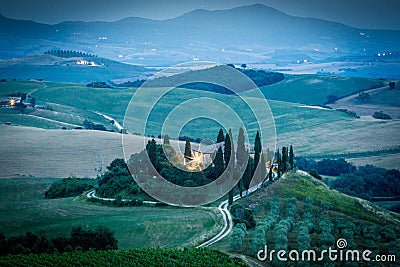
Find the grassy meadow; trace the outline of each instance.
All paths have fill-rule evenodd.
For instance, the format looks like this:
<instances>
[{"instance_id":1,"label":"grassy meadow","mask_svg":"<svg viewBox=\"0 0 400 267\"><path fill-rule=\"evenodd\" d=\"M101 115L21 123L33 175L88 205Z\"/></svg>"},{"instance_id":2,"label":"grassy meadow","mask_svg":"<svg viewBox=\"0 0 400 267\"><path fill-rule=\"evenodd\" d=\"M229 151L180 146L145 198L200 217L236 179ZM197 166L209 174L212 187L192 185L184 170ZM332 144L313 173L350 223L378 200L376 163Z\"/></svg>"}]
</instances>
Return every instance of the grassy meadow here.
<instances>
[{"instance_id":1,"label":"grassy meadow","mask_svg":"<svg viewBox=\"0 0 400 267\"><path fill-rule=\"evenodd\" d=\"M69 129L82 125L84 119L103 124L111 131L113 126L102 117L92 111L97 111L108 115L122 123L127 106L136 89L126 88L90 88L79 84L46 82L1 82L0 87L0 96L13 92L28 91L37 98L37 103L51 106L53 110L35 110L22 113L6 108L0 108L1 121L10 121L14 125L29 126L33 128L1 126L0 130L4 141L0 143L0 149L6 156L1 159L0 177L66 177L73 175L80 177L95 177L100 161L104 167L116 157L123 157L122 143L120 134L95 131L64 131L61 127ZM318 108L286 101L268 100L277 134L277 147L293 145L297 156L339 156L352 159L355 163L370 164L390 168L399 168L397 160L378 160L372 156L379 157L381 154L396 159L396 154L387 155L385 151L399 148L400 140L398 119L389 121L357 119L339 111ZM232 128L235 139L240 125L237 115L239 115L247 127L250 142L253 142L257 125L253 112L263 114L264 132L263 141L273 150L273 138L275 130L269 113L265 111L265 102L250 92L243 93L243 98L232 95L224 95L196 90L180 89L167 93L153 105L153 98L163 92L164 88L147 88L143 99L133 105L132 113L128 113L126 125L130 133L143 133L144 120L141 116L146 109L151 109L145 134L158 136L162 127L173 138L186 135L197 138L209 137L214 138L222 124ZM341 85L347 84L346 93L353 91L354 85L360 83L360 88L376 85L381 80L371 80L343 78L318 77L325 83ZM285 81L269 87L293 84L292 90L303 83L304 95L309 95L317 87L307 87L306 83L313 84L308 80L318 78L308 75L303 76L287 76ZM133 141L129 148L130 152L135 153L143 149L146 140L139 136L130 135L125 138ZM38 128L51 129L47 131Z\"/></svg>"},{"instance_id":2,"label":"grassy meadow","mask_svg":"<svg viewBox=\"0 0 400 267\"><path fill-rule=\"evenodd\" d=\"M0 203L1 207L0 222L0 232L6 235L6 237L18 235L30 231L37 233L41 230L45 231L50 238L62 234L69 235L72 227L80 226L86 229L92 229L99 225L103 225L109 227L118 241L118 246L122 249L146 247L158 247L165 248L178 247L188 244L192 245L202 240L209 234L217 231L221 225L219 215L212 209L197 209L166 207L148 207L144 206L116 208L87 203L84 197L53 199L44 199L44 193L55 179L51 178L27 178L9 179L3 178L0 184Z\"/></svg>"}]
</instances>

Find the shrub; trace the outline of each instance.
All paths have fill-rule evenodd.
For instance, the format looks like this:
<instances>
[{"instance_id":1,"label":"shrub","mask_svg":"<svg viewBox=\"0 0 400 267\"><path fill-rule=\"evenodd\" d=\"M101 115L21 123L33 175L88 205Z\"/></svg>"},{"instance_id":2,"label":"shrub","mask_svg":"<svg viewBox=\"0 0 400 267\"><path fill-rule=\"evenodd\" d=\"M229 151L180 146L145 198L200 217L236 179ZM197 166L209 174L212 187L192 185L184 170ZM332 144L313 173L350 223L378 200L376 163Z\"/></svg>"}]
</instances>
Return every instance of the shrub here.
<instances>
[{"instance_id":1,"label":"shrub","mask_svg":"<svg viewBox=\"0 0 400 267\"><path fill-rule=\"evenodd\" d=\"M87 179L81 179L73 177L71 178L66 178L56 182L52 184L50 188L45 192L45 198L49 198L49 199L69 197L73 196L77 196L90 189L94 188L93 184L93 180Z\"/></svg>"},{"instance_id":2,"label":"shrub","mask_svg":"<svg viewBox=\"0 0 400 267\"><path fill-rule=\"evenodd\" d=\"M390 116L382 111L378 111L380 112L374 112L372 116L377 119L388 120L393 119Z\"/></svg>"}]
</instances>

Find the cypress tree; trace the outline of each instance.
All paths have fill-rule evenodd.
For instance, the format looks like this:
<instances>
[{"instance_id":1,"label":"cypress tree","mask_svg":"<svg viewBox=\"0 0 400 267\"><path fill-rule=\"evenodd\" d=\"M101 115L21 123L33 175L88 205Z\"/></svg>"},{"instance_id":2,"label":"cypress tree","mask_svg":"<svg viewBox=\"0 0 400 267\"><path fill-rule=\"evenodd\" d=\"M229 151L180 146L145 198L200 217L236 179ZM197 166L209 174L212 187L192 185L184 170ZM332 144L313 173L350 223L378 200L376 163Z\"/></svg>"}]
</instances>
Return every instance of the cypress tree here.
<instances>
[{"instance_id":1,"label":"cypress tree","mask_svg":"<svg viewBox=\"0 0 400 267\"><path fill-rule=\"evenodd\" d=\"M229 134L228 132L225 137L224 150L224 155L225 167L227 167L229 163L231 157L232 149L231 142L231 138L230 133L231 135L231 130L229 130Z\"/></svg>"},{"instance_id":2,"label":"cypress tree","mask_svg":"<svg viewBox=\"0 0 400 267\"><path fill-rule=\"evenodd\" d=\"M281 167L282 163L281 165L281 159L280 155L279 148L278 148L275 156L276 162L278 165L277 171L278 175L278 178L280 178Z\"/></svg>"},{"instance_id":3,"label":"cypress tree","mask_svg":"<svg viewBox=\"0 0 400 267\"><path fill-rule=\"evenodd\" d=\"M168 135L165 135L164 137L163 144L166 145L170 145L170 140Z\"/></svg>"},{"instance_id":4,"label":"cypress tree","mask_svg":"<svg viewBox=\"0 0 400 267\"><path fill-rule=\"evenodd\" d=\"M252 157L247 154L248 156L248 160L247 165L242 178L243 179L243 183L244 189L248 190L251 182L252 176L253 171L254 161Z\"/></svg>"},{"instance_id":5,"label":"cypress tree","mask_svg":"<svg viewBox=\"0 0 400 267\"><path fill-rule=\"evenodd\" d=\"M259 132L257 131L255 139L254 148L254 160L253 175L260 161L260 157L262 149L261 144Z\"/></svg>"},{"instance_id":6,"label":"cypress tree","mask_svg":"<svg viewBox=\"0 0 400 267\"><path fill-rule=\"evenodd\" d=\"M290 145L289 157L289 161L290 169L293 170L294 168L294 154L292 145Z\"/></svg>"},{"instance_id":7,"label":"cypress tree","mask_svg":"<svg viewBox=\"0 0 400 267\"><path fill-rule=\"evenodd\" d=\"M233 203L233 188L229 191L228 196L228 205L232 205Z\"/></svg>"},{"instance_id":8,"label":"cypress tree","mask_svg":"<svg viewBox=\"0 0 400 267\"><path fill-rule=\"evenodd\" d=\"M219 143L224 141L225 137L224 133L222 129L220 129L217 137L217 143Z\"/></svg>"},{"instance_id":9,"label":"cypress tree","mask_svg":"<svg viewBox=\"0 0 400 267\"><path fill-rule=\"evenodd\" d=\"M281 169L283 173L286 172L287 166L286 167L287 163L287 151L286 147L282 147L282 167Z\"/></svg>"},{"instance_id":10,"label":"cypress tree","mask_svg":"<svg viewBox=\"0 0 400 267\"><path fill-rule=\"evenodd\" d=\"M237 153L236 157L238 166L240 168L244 167L246 156L247 154L245 146L245 141L244 132L243 128L240 128L239 130L237 146Z\"/></svg>"},{"instance_id":11,"label":"cypress tree","mask_svg":"<svg viewBox=\"0 0 400 267\"><path fill-rule=\"evenodd\" d=\"M224 162L222 148L220 147L217 151L216 155L214 159L214 168L216 176L217 179L224 171Z\"/></svg>"},{"instance_id":12,"label":"cypress tree","mask_svg":"<svg viewBox=\"0 0 400 267\"><path fill-rule=\"evenodd\" d=\"M190 142L188 138L186 138L185 146L184 157L188 159L192 158L192 153L191 146Z\"/></svg>"},{"instance_id":13,"label":"cypress tree","mask_svg":"<svg viewBox=\"0 0 400 267\"><path fill-rule=\"evenodd\" d=\"M266 176L266 165L265 158L263 154L264 153L261 153L260 166L260 172L261 178L260 176L261 180L259 181L263 182L265 180Z\"/></svg>"},{"instance_id":14,"label":"cypress tree","mask_svg":"<svg viewBox=\"0 0 400 267\"><path fill-rule=\"evenodd\" d=\"M224 156L225 164L225 168L227 168L229 177L232 181L233 183L235 172L235 154L234 150L232 132L230 128L225 138ZM229 190L228 201L229 205L232 205L233 201L234 191L234 185L230 191ZM230 162L230 167L228 167L228 166ZM232 162L229 161L232 159Z\"/></svg>"},{"instance_id":15,"label":"cypress tree","mask_svg":"<svg viewBox=\"0 0 400 267\"><path fill-rule=\"evenodd\" d=\"M272 167L271 165L269 171L268 175L269 181L273 181L272 172Z\"/></svg>"},{"instance_id":16,"label":"cypress tree","mask_svg":"<svg viewBox=\"0 0 400 267\"><path fill-rule=\"evenodd\" d=\"M246 157L248 157L248 155L245 146L245 139L243 127L239 129L237 145L236 158L237 167L236 170L238 173L242 173L246 166L245 165ZM239 193L242 198L242 193L244 189L244 178L245 180L244 174L244 172L240 178L239 185Z\"/></svg>"}]
</instances>

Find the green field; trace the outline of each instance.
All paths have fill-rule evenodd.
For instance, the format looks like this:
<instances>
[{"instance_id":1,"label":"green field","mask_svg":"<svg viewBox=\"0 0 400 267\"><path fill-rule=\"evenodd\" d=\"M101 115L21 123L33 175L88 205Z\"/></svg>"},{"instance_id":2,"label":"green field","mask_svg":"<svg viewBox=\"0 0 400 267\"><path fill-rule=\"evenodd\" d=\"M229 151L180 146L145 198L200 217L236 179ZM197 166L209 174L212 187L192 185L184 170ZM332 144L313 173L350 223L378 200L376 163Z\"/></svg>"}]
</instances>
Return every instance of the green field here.
<instances>
[{"instance_id":1,"label":"green field","mask_svg":"<svg viewBox=\"0 0 400 267\"><path fill-rule=\"evenodd\" d=\"M327 102L327 96L332 95L340 97L347 95L360 90L365 90L375 86L379 86L386 81L384 81L377 79L356 78L312 75L285 75L285 80L279 83L263 87L261 89L266 98L276 100L299 103L318 105L322 105Z\"/></svg>"},{"instance_id":2,"label":"green field","mask_svg":"<svg viewBox=\"0 0 400 267\"><path fill-rule=\"evenodd\" d=\"M99 225L109 226L118 242L118 247L122 249L148 247L172 248L187 245L193 245L202 240L211 233L218 231L221 224L219 217L213 210L165 207L126 207L118 208L86 203L83 198L44 199L44 192L55 179L31 178L22 178L18 179L0 179L0 201L1 205L0 226L0 232L6 235L6 237L18 235L30 231L37 233L42 229L51 237L61 234L69 235L72 227L80 226L86 229L92 229Z\"/></svg>"},{"instance_id":3,"label":"green field","mask_svg":"<svg viewBox=\"0 0 400 267\"><path fill-rule=\"evenodd\" d=\"M398 162L394 160L381 161L370 156L378 156L388 150L399 148L400 140L398 133L400 121L396 120L387 121L356 119L342 112L282 101L268 100L276 127L278 147L293 144L297 156L321 156L328 155L332 158L336 155L358 161L363 164L374 164L389 168L399 168ZM32 175L38 177L67 177L73 174L79 177L95 177L96 173L94 169L98 167L97 157L105 158L104 166L114 158L123 156L120 135L94 131L39 131L32 128L0 127L6 142L0 143L0 149L7 157L1 158L1 164L10 168L3 168L0 172L2 177L15 177ZM84 119L103 124L111 130L112 126L103 118L91 111L98 111L113 117L122 124L128 103L136 89L116 89L90 88L83 85L48 82L43 83L31 82L2 82L0 86L0 96L11 92L39 90L32 92L39 104L49 104L55 111L41 110L27 111L23 114L6 108L0 108L1 121L10 121L13 125L31 126L48 129L72 128L76 125L82 125ZM145 134L158 136L162 126L166 126L165 132L173 138L185 135L196 138L214 138L220 127L219 121L228 128L232 128L235 139L238 131L237 121L231 114L237 113L243 120L249 133L249 142L253 142L257 127L251 111L268 115L260 104L262 100L257 97L250 97L247 92L245 98L251 105L250 109L246 108L240 97L179 88L166 95L154 106L149 118ZM140 115L145 108L152 108L151 98L163 92L164 88L145 88L148 93L141 101L135 103L136 111L126 119L129 133L143 133L144 118ZM375 80L367 80L319 77L325 81L349 83L348 90L359 81L362 87L371 85ZM264 122L266 131L263 136L266 146L273 150L272 139L274 131L271 119ZM304 83L312 77L305 75L301 76L288 77L285 83L291 80L299 85ZM136 141L132 148L133 153L142 150L144 140L140 143L140 136L132 136ZM184 102L194 97L201 100ZM168 121L165 116L172 111L171 117ZM30 153L19 153L15 148L21 151L30 151ZM189 122L184 118L198 118ZM212 121L206 117L219 120ZM305 90L304 95L309 95Z\"/></svg>"},{"instance_id":4,"label":"green field","mask_svg":"<svg viewBox=\"0 0 400 267\"><path fill-rule=\"evenodd\" d=\"M75 266L130 266L134 267L163 266L186 266L199 267L210 266L233 267L242 267L249 266L240 259L231 257L225 253L214 250L189 248L191 249L165 249L154 248L150 249L136 249L127 251L123 250L115 251L102 251L80 252L75 252L59 254L45 254L37 255L33 254L27 255L13 255L0 257L0 265L13 267L18 266L41 266L45 265L50 266L64 266L68 267Z\"/></svg>"}]
</instances>

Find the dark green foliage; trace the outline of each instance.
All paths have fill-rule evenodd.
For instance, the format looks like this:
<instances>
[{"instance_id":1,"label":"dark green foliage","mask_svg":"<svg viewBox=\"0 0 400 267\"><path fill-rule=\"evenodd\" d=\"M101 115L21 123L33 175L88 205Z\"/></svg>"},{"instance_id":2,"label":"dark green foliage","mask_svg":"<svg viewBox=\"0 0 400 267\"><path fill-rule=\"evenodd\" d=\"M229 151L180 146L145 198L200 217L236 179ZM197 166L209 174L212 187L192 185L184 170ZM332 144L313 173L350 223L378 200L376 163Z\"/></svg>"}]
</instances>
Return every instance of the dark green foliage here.
<instances>
[{"instance_id":1,"label":"dark green foliage","mask_svg":"<svg viewBox=\"0 0 400 267\"><path fill-rule=\"evenodd\" d=\"M244 167L247 155L247 152L245 146L245 139L244 132L243 128L240 128L239 130L237 146L237 153L236 157L237 159L237 163L239 168L243 168Z\"/></svg>"},{"instance_id":2,"label":"dark green foliage","mask_svg":"<svg viewBox=\"0 0 400 267\"><path fill-rule=\"evenodd\" d=\"M262 149L260 137L259 132L257 131L254 144L254 163L252 172L252 176L256 170L257 167L260 162L260 158Z\"/></svg>"},{"instance_id":3,"label":"dark green foliage","mask_svg":"<svg viewBox=\"0 0 400 267\"><path fill-rule=\"evenodd\" d=\"M382 111L378 111L380 112L374 112L372 116L377 119L388 120L393 119L390 116Z\"/></svg>"},{"instance_id":4,"label":"dark green foliage","mask_svg":"<svg viewBox=\"0 0 400 267\"><path fill-rule=\"evenodd\" d=\"M282 168L282 164L281 155L279 149L280 148L278 148L275 154L275 160L278 165L277 171L278 177L279 179L281 176Z\"/></svg>"},{"instance_id":5,"label":"dark green foliage","mask_svg":"<svg viewBox=\"0 0 400 267\"><path fill-rule=\"evenodd\" d=\"M257 253L257 251L264 248L265 242L265 235L267 231L273 230L275 226L279 216L279 198L275 197L270 200L270 210L267 216L262 220L257 223L254 235L252 241L252 248L254 253Z\"/></svg>"},{"instance_id":6,"label":"dark green foliage","mask_svg":"<svg viewBox=\"0 0 400 267\"><path fill-rule=\"evenodd\" d=\"M244 69L238 69L242 72L247 76L259 87L260 87L273 84L281 81L284 80L284 75L281 73L270 72L266 72L262 70Z\"/></svg>"},{"instance_id":7,"label":"dark green foliage","mask_svg":"<svg viewBox=\"0 0 400 267\"><path fill-rule=\"evenodd\" d=\"M68 178L66 178L52 184L50 188L45 192L45 197L50 199L68 197L77 196L90 189L94 188L94 184L93 179Z\"/></svg>"},{"instance_id":8,"label":"dark green foliage","mask_svg":"<svg viewBox=\"0 0 400 267\"><path fill-rule=\"evenodd\" d=\"M338 96L334 95L328 95L327 98L327 100L325 104L332 104L336 102L339 98Z\"/></svg>"},{"instance_id":9,"label":"dark green foliage","mask_svg":"<svg viewBox=\"0 0 400 267\"><path fill-rule=\"evenodd\" d=\"M246 225L243 223L238 223L240 224L236 224L232 231L230 235L230 245L233 251L241 251L243 243L243 239L247 233L246 229Z\"/></svg>"},{"instance_id":10,"label":"dark green foliage","mask_svg":"<svg viewBox=\"0 0 400 267\"><path fill-rule=\"evenodd\" d=\"M181 88L186 88L195 90L199 90L217 93L223 94L227 94L227 95L235 93L229 89L220 85L206 82L192 82L190 83L186 83L179 86Z\"/></svg>"},{"instance_id":11,"label":"dark green foliage","mask_svg":"<svg viewBox=\"0 0 400 267\"><path fill-rule=\"evenodd\" d=\"M117 85L120 87L138 87L142 86L145 81L146 83L146 80L140 79L133 81L128 81Z\"/></svg>"},{"instance_id":12,"label":"dark green foliage","mask_svg":"<svg viewBox=\"0 0 400 267\"><path fill-rule=\"evenodd\" d=\"M253 228L256 224L255 219L254 221L253 215L251 210L239 204L234 204L230 209L230 213L232 214L233 220L235 224L242 223L244 223L245 224L247 228Z\"/></svg>"},{"instance_id":13,"label":"dark green foliage","mask_svg":"<svg viewBox=\"0 0 400 267\"><path fill-rule=\"evenodd\" d=\"M189 139L186 139L185 143L185 147L184 156L189 159L192 157L192 153L191 146Z\"/></svg>"},{"instance_id":14,"label":"dark green foliage","mask_svg":"<svg viewBox=\"0 0 400 267\"><path fill-rule=\"evenodd\" d=\"M218 250L213 250L201 248L168 249L152 248L141 248L141 249L110 251L69 252L60 254L26 255L17 255L0 257L0 265L5 267L26 266L57 266L61 267L78 266L130 266L134 267L143 266L185 266L198 267L209 266L232 267L244 267L249 266L240 259L236 257L232 257L225 253Z\"/></svg>"},{"instance_id":15,"label":"dark green foliage","mask_svg":"<svg viewBox=\"0 0 400 267\"><path fill-rule=\"evenodd\" d=\"M226 134L224 142L224 156L225 166L227 167L230 161L231 157L233 158L234 156L234 150L232 150L232 134L230 129L228 133L229 134Z\"/></svg>"},{"instance_id":16,"label":"dark green foliage","mask_svg":"<svg viewBox=\"0 0 400 267\"><path fill-rule=\"evenodd\" d=\"M358 170L351 174L342 175L331 183L331 187L343 193L367 199L375 197L395 197L400 195L400 186L399 182L400 178L400 170L388 170L370 165L358 167Z\"/></svg>"},{"instance_id":17,"label":"dark green foliage","mask_svg":"<svg viewBox=\"0 0 400 267\"><path fill-rule=\"evenodd\" d=\"M217 140L216 142L219 143L224 141L225 139L225 137L224 133L222 129L220 129L218 133Z\"/></svg>"},{"instance_id":18,"label":"dark green foliage","mask_svg":"<svg viewBox=\"0 0 400 267\"><path fill-rule=\"evenodd\" d=\"M223 148L219 147L216 153L216 155L214 159L214 167L215 175L216 177L220 177L224 171L224 161L222 149Z\"/></svg>"},{"instance_id":19,"label":"dark green foliage","mask_svg":"<svg viewBox=\"0 0 400 267\"><path fill-rule=\"evenodd\" d=\"M233 203L234 192L234 188L232 188L228 193L228 205L232 205Z\"/></svg>"},{"instance_id":20,"label":"dark green foliage","mask_svg":"<svg viewBox=\"0 0 400 267\"><path fill-rule=\"evenodd\" d=\"M266 164L264 155L261 154L260 165L260 175L261 177L260 181L264 181L264 180L266 177Z\"/></svg>"},{"instance_id":21,"label":"dark green foliage","mask_svg":"<svg viewBox=\"0 0 400 267\"><path fill-rule=\"evenodd\" d=\"M247 190L248 190L252 179L253 168L254 164L254 159L250 156L248 156L248 160L247 165L242 177L243 185L244 189Z\"/></svg>"},{"instance_id":22,"label":"dark green foliage","mask_svg":"<svg viewBox=\"0 0 400 267\"><path fill-rule=\"evenodd\" d=\"M97 55L90 54L83 52L67 50L51 50L44 53L47 54L53 55L59 57L65 58L78 57L97 57Z\"/></svg>"},{"instance_id":23,"label":"dark green foliage","mask_svg":"<svg viewBox=\"0 0 400 267\"><path fill-rule=\"evenodd\" d=\"M313 230L314 224L313 226L312 217L312 201L310 198L306 198L304 202L304 207L303 218L298 224L297 246L297 250L300 252L306 250L310 250L311 248L311 238L310 234ZM305 261L298 264L301 266L309 266L309 262Z\"/></svg>"},{"instance_id":24,"label":"dark green foliage","mask_svg":"<svg viewBox=\"0 0 400 267\"><path fill-rule=\"evenodd\" d=\"M333 247L335 240L332 234L332 233L334 226L330 220L326 218L323 218L320 222L318 226L319 234L319 244L320 248L325 249L326 249L330 246Z\"/></svg>"},{"instance_id":25,"label":"dark green foliage","mask_svg":"<svg viewBox=\"0 0 400 267\"><path fill-rule=\"evenodd\" d=\"M322 180L322 177L319 175L317 170L315 169L311 169L309 172L310 175L317 179Z\"/></svg>"},{"instance_id":26,"label":"dark green foliage","mask_svg":"<svg viewBox=\"0 0 400 267\"><path fill-rule=\"evenodd\" d=\"M147 145L146 146L147 153L151 163L152 163L155 168L157 168L157 156L156 152L157 152L156 142L153 137L153 139L151 140L149 140ZM185 148L185 154L186 152L186 146ZM190 142L189 145L190 147ZM190 155L191 157L191 154Z\"/></svg>"},{"instance_id":27,"label":"dark green foliage","mask_svg":"<svg viewBox=\"0 0 400 267\"><path fill-rule=\"evenodd\" d=\"M262 227L257 227L254 231L252 241L252 250L254 255L256 255L258 251L264 249L265 245L266 245L265 232Z\"/></svg>"},{"instance_id":28,"label":"dark green foliage","mask_svg":"<svg viewBox=\"0 0 400 267\"><path fill-rule=\"evenodd\" d=\"M209 166L200 172L192 172L183 170L174 166L175 163L180 164L182 160L180 157L170 145L159 145L152 141L150 141L147 146L147 150L140 153L133 154L129 160L130 169L134 177L152 177L155 175L145 162L148 161L146 153L150 153L152 157L150 157L157 172L168 181L177 185L189 187L194 187L204 185L209 183L216 179L216 167ZM224 165L222 155L222 166Z\"/></svg>"},{"instance_id":29,"label":"dark green foliage","mask_svg":"<svg viewBox=\"0 0 400 267\"><path fill-rule=\"evenodd\" d=\"M87 120L86 118L83 123L84 128L90 130L96 130L103 131L107 131L107 129L104 125L100 124L96 124L92 122Z\"/></svg>"},{"instance_id":30,"label":"dark green foliage","mask_svg":"<svg viewBox=\"0 0 400 267\"><path fill-rule=\"evenodd\" d=\"M287 171L288 158L287 149L286 147L282 147L282 156L281 163L282 167L281 170L283 173Z\"/></svg>"},{"instance_id":31,"label":"dark green foliage","mask_svg":"<svg viewBox=\"0 0 400 267\"><path fill-rule=\"evenodd\" d=\"M117 167L128 170L128 167L125 161L123 161L125 160L121 158L117 158L115 159L111 162L109 166L105 167L107 168L107 170L111 171L115 168Z\"/></svg>"},{"instance_id":32,"label":"dark green foliage","mask_svg":"<svg viewBox=\"0 0 400 267\"><path fill-rule=\"evenodd\" d=\"M312 169L318 170L318 173L323 175L338 176L341 174L345 174L352 173L357 169L353 164L349 163L344 159L323 159L319 161L315 161L311 159L308 159L302 157L296 158L296 166L300 169L308 172Z\"/></svg>"},{"instance_id":33,"label":"dark green foliage","mask_svg":"<svg viewBox=\"0 0 400 267\"><path fill-rule=\"evenodd\" d=\"M104 82L98 81L94 81L86 85L87 87L96 88L111 88L113 87L109 85Z\"/></svg>"},{"instance_id":34,"label":"dark green foliage","mask_svg":"<svg viewBox=\"0 0 400 267\"><path fill-rule=\"evenodd\" d=\"M14 108L22 113L24 112L27 107L24 103L21 102L23 101L16 103L14 104Z\"/></svg>"},{"instance_id":35,"label":"dark green foliage","mask_svg":"<svg viewBox=\"0 0 400 267\"><path fill-rule=\"evenodd\" d=\"M123 159L116 159L107 167L107 171L103 175L98 178L99 188L95 190L97 194L102 197L113 198L118 195L125 196L131 196L139 194L141 190L132 177L126 164Z\"/></svg>"},{"instance_id":36,"label":"dark green foliage","mask_svg":"<svg viewBox=\"0 0 400 267\"><path fill-rule=\"evenodd\" d=\"M83 251L95 250L102 250L117 249L117 240L113 236L113 234L109 228L101 226L99 226L94 230L85 230L80 227L76 227L72 228L71 232L71 236L69 241L69 245L74 248L79 248Z\"/></svg>"},{"instance_id":37,"label":"dark green foliage","mask_svg":"<svg viewBox=\"0 0 400 267\"><path fill-rule=\"evenodd\" d=\"M368 93L362 92L355 98L359 101L363 103L364 103L370 100L371 99L371 95Z\"/></svg>"},{"instance_id":38,"label":"dark green foliage","mask_svg":"<svg viewBox=\"0 0 400 267\"><path fill-rule=\"evenodd\" d=\"M99 225L95 230L85 230L80 227L76 227L72 228L70 238L63 236L59 236L50 240L48 238L44 231L40 231L38 235L36 235L28 231L25 236L20 236L5 238L4 235L0 234L0 242L1 246L0 255L15 254L30 254L49 253L71 251L107 250L113 249L117 249L117 241L114 237L110 229Z\"/></svg>"},{"instance_id":39,"label":"dark green foliage","mask_svg":"<svg viewBox=\"0 0 400 267\"><path fill-rule=\"evenodd\" d=\"M344 113L345 113L350 116L356 118L360 118L359 114L358 116L356 112L346 109L338 109L336 110Z\"/></svg>"}]
</instances>

